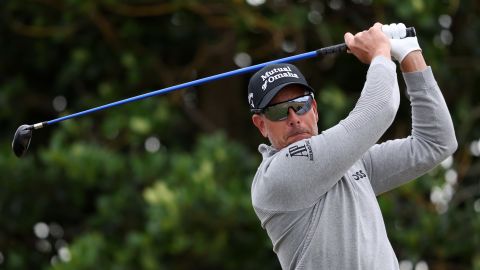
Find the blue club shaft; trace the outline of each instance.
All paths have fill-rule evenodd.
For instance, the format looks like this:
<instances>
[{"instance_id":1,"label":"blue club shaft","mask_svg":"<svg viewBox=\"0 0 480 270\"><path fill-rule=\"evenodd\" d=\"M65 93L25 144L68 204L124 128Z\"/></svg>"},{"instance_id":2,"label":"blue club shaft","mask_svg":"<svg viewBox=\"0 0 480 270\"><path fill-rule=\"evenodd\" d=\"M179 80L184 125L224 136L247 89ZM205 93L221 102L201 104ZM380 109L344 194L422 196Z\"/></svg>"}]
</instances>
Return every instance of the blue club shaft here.
<instances>
[{"instance_id":1,"label":"blue club shaft","mask_svg":"<svg viewBox=\"0 0 480 270\"><path fill-rule=\"evenodd\" d=\"M157 90L136 96L114 102L93 108L44 122L38 128L57 123L65 120L82 116L106 109L144 99L154 96L161 95L184 88L192 87L229 77L256 71L270 64L291 62L314 57L318 55L317 51L312 51L310 52L304 53L271 61L259 64L238 69L215 75L180 84Z\"/></svg>"},{"instance_id":2,"label":"blue club shaft","mask_svg":"<svg viewBox=\"0 0 480 270\"><path fill-rule=\"evenodd\" d=\"M48 121L35 124L29 127L32 129L38 129L48 125L51 125L65 120L82 116L106 109L144 99L154 96L165 94L174 91L185 88L196 86L225 78L256 71L269 64L284 63L292 62L317 56L346 51L347 47L345 43L339 44L300 54L271 61L219 74L172 86L125 99L100 106L65 116ZM415 30L412 26L406 29L406 37L411 37L416 36Z\"/></svg>"}]
</instances>

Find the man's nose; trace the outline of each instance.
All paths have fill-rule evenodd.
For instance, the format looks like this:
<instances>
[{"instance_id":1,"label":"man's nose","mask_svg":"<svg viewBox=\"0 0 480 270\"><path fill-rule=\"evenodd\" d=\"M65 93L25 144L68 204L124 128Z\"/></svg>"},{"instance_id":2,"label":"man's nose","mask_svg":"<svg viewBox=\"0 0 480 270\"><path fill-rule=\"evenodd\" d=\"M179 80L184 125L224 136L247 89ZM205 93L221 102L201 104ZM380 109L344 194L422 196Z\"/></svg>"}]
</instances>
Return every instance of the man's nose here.
<instances>
[{"instance_id":1,"label":"man's nose","mask_svg":"<svg viewBox=\"0 0 480 270\"><path fill-rule=\"evenodd\" d=\"M290 107L288 110L287 122L289 126L293 126L301 124L300 123L300 119L299 117L293 108Z\"/></svg>"}]
</instances>

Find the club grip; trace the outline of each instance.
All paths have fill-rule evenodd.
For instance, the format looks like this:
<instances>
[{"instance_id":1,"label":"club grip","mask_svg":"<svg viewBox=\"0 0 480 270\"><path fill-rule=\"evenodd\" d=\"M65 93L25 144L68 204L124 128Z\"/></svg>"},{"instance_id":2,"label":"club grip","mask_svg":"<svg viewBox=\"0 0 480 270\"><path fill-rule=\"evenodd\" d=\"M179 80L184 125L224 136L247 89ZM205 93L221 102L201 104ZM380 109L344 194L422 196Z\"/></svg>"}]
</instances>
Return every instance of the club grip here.
<instances>
[{"instance_id":1,"label":"club grip","mask_svg":"<svg viewBox=\"0 0 480 270\"><path fill-rule=\"evenodd\" d=\"M406 30L406 37L414 37L416 36L416 32L414 27L407 27Z\"/></svg>"},{"instance_id":2,"label":"club grip","mask_svg":"<svg viewBox=\"0 0 480 270\"><path fill-rule=\"evenodd\" d=\"M345 52L347 50L347 46L345 43L341 43L341 44L334 45L326 47L316 50L317 55L324 55L337 53L341 52ZM414 27L407 27L406 30L406 36L404 37L414 37L416 36L416 32Z\"/></svg>"}]
</instances>

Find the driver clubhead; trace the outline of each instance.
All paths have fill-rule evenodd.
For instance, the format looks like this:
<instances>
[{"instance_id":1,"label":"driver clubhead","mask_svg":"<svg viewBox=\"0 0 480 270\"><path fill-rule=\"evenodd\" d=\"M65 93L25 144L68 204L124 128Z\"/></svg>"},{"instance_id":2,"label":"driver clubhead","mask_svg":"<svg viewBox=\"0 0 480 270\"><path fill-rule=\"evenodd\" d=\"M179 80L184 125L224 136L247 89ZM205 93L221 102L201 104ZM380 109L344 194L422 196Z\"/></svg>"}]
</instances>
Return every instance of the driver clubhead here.
<instances>
[{"instance_id":1,"label":"driver clubhead","mask_svg":"<svg viewBox=\"0 0 480 270\"><path fill-rule=\"evenodd\" d=\"M22 125L16 130L12 144L12 149L16 156L20 158L21 157L27 152L29 145L31 140L33 127L30 125Z\"/></svg>"}]
</instances>

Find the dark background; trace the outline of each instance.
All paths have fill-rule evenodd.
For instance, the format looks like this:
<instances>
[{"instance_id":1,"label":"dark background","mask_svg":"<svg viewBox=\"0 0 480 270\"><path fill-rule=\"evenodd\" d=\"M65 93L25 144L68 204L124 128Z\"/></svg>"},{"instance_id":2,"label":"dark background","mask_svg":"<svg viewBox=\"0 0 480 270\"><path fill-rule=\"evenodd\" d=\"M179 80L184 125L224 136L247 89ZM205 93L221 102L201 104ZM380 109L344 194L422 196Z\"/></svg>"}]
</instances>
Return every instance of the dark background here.
<instances>
[{"instance_id":1,"label":"dark background","mask_svg":"<svg viewBox=\"0 0 480 270\"><path fill-rule=\"evenodd\" d=\"M420 179L379 197L390 239L403 269L480 269L480 164L479 123L480 111L478 90L480 70L479 64L480 2L472 0L443 1L339 0L324 1L252 0L210 1L188 0L167 1L73 0L2 0L0 7L0 269L280 269L270 242L254 214L250 200L250 183L261 158L255 147L264 140L250 122L246 93L249 75L237 76L111 109L35 131L29 153L22 159L17 159L10 149L15 128L24 123L33 124L158 89L254 64L309 51L342 42L344 33L365 30L375 22L401 22L416 28L423 52L443 92L454 121L459 147L454 155ZM320 130L326 129L346 116L359 96L368 67L347 53L296 62L315 90L320 112ZM382 140L407 136L410 131L410 110L407 99L402 97L401 106L394 123Z\"/></svg>"}]
</instances>

